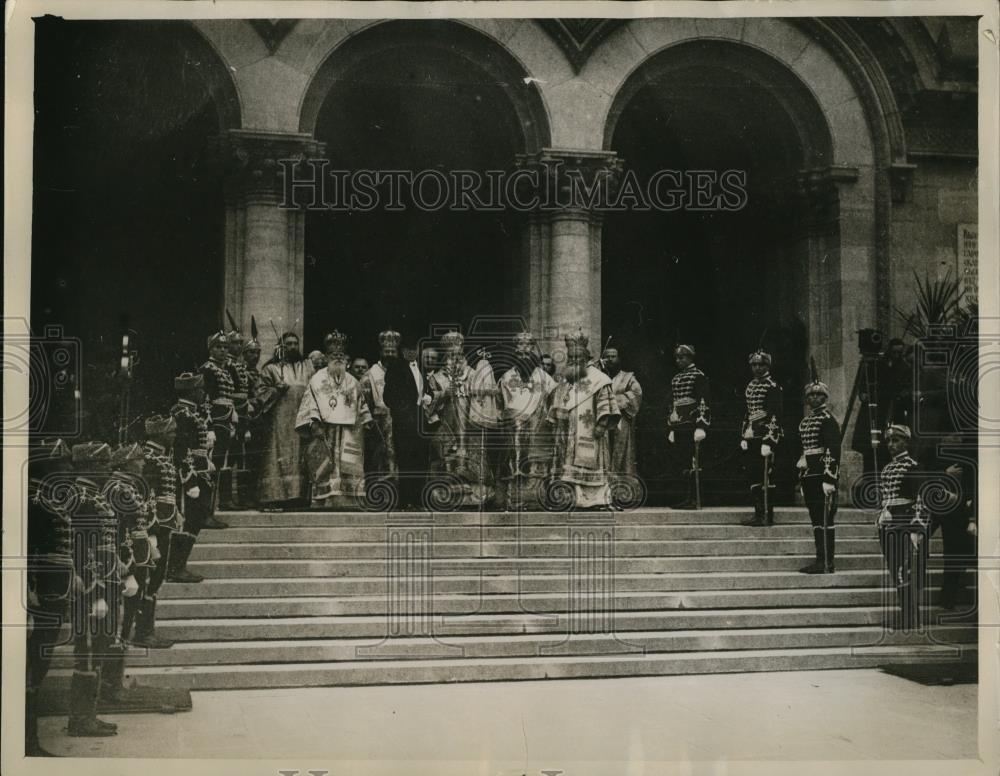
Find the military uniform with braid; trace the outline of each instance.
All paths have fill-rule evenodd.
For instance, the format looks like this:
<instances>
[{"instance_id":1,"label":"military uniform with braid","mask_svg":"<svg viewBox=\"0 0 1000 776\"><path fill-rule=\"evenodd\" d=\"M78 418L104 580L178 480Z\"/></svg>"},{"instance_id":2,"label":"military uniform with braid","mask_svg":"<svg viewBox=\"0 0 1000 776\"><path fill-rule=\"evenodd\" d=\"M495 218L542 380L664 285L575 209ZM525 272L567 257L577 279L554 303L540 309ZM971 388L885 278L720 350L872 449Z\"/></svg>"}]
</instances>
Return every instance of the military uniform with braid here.
<instances>
[{"instance_id":1,"label":"military uniform with braid","mask_svg":"<svg viewBox=\"0 0 1000 776\"><path fill-rule=\"evenodd\" d=\"M810 410L798 425L801 448L801 455L797 464L803 496L813 529L816 554L814 562L800 569L803 573L817 574L834 571L835 541L835 518L837 510L837 490L841 452L840 429L837 421L827 408L826 403L829 396L829 389L824 383L815 380L804 388L807 401L811 401Z\"/></svg>"},{"instance_id":2,"label":"military uniform with braid","mask_svg":"<svg viewBox=\"0 0 1000 776\"><path fill-rule=\"evenodd\" d=\"M747 385L745 391L746 410L741 426L740 446L746 458L747 485L754 505L754 516L742 524L749 526L773 526L774 494L774 458L783 433L780 422L782 411L782 390L769 372L772 359L768 353L759 350L749 356L749 364L755 371L755 376ZM764 470L767 466L767 498L764 494Z\"/></svg>"}]
</instances>

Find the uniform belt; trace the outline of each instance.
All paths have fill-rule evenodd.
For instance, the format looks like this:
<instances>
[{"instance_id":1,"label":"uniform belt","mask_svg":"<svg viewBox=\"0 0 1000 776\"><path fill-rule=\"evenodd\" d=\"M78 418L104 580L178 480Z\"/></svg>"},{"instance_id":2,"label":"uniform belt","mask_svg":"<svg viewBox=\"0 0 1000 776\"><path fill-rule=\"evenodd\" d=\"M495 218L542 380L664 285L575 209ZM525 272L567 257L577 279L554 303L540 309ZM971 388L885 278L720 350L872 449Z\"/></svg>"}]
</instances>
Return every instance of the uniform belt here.
<instances>
[{"instance_id":1,"label":"uniform belt","mask_svg":"<svg viewBox=\"0 0 1000 776\"><path fill-rule=\"evenodd\" d=\"M827 452L827 449L823 447L813 447L804 449L804 453L803 454L807 456L812 455L822 455Z\"/></svg>"},{"instance_id":2,"label":"uniform belt","mask_svg":"<svg viewBox=\"0 0 1000 776\"><path fill-rule=\"evenodd\" d=\"M755 411L749 415L749 419L751 422L764 419L767 417L767 413L762 410L760 411Z\"/></svg>"},{"instance_id":3,"label":"uniform belt","mask_svg":"<svg viewBox=\"0 0 1000 776\"><path fill-rule=\"evenodd\" d=\"M219 397L212 400L212 404L216 404L221 405L232 407L234 403L232 398L224 397Z\"/></svg>"},{"instance_id":4,"label":"uniform belt","mask_svg":"<svg viewBox=\"0 0 1000 776\"><path fill-rule=\"evenodd\" d=\"M682 398L674 401L674 407L678 407L692 405L696 404L696 399L692 398Z\"/></svg>"},{"instance_id":5,"label":"uniform belt","mask_svg":"<svg viewBox=\"0 0 1000 776\"><path fill-rule=\"evenodd\" d=\"M175 505L176 501L175 496L157 496L155 500L159 503L165 503Z\"/></svg>"},{"instance_id":6,"label":"uniform belt","mask_svg":"<svg viewBox=\"0 0 1000 776\"><path fill-rule=\"evenodd\" d=\"M900 497L897 497L886 500L883 505L885 507L906 506L914 504L913 500Z\"/></svg>"}]
</instances>

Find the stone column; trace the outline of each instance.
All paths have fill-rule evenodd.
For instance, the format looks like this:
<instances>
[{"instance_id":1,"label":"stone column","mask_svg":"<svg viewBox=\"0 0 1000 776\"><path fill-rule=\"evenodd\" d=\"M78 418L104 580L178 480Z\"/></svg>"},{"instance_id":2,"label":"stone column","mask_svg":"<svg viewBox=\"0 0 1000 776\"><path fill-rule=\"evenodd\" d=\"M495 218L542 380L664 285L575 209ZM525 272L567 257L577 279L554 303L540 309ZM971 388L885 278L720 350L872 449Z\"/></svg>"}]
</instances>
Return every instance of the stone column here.
<instances>
[{"instance_id":1,"label":"stone column","mask_svg":"<svg viewBox=\"0 0 1000 776\"><path fill-rule=\"evenodd\" d=\"M283 206L285 180L281 161L321 157L324 145L303 134L231 130L217 139L217 159L225 176L226 206L224 289L223 305L244 328L248 327L251 314L255 316L262 332L270 332L270 320L279 331L294 329L301 333L304 309L304 236L305 214L303 210Z\"/></svg>"},{"instance_id":2,"label":"stone column","mask_svg":"<svg viewBox=\"0 0 1000 776\"><path fill-rule=\"evenodd\" d=\"M589 336L594 356L600 347L601 327L601 231L602 211L612 199L621 170L621 162L613 152L554 149L544 149L537 154L519 158L519 166L533 171L536 177L538 200L532 223L536 234L544 237L530 241L529 265L538 275L531 280L528 308L541 345L555 355L563 350L563 337L581 330Z\"/></svg>"}]
</instances>

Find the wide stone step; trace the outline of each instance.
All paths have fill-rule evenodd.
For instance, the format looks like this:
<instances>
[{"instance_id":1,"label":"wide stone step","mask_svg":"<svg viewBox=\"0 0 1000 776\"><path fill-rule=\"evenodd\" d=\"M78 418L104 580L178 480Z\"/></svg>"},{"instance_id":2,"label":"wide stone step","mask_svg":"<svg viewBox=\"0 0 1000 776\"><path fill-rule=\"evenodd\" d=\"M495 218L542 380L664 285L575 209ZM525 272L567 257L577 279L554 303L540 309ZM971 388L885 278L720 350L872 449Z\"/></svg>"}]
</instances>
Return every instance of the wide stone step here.
<instances>
[{"instance_id":1,"label":"wide stone step","mask_svg":"<svg viewBox=\"0 0 1000 776\"><path fill-rule=\"evenodd\" d=\"M884 587L834 588L774 590L690 591L672 593L650 592L615 593L613 600L613 611L692 609L797 607L820 606L875 606L885 600L888 593ZM358 596L347 597L236 598L191 600L183 599L164 599L157 606L157 620L229 617L289 617L343 615L371 615L386 613L390 600L386 595ZM518 612L560 613L574 610L593 611L593 617L609 617L612 609L611 599L583 590L577 593L523 593L512 595L492 595L430 594L429 586L417 584L398 601L399 608L426 616L437 614L511 613Z\"/></svg>"},{"instance_id":2,"label":"wide stone step","mask_svg":"<svg viewBox=\"0 0 1000 776\"><path fill-rule=\"evenodd\" d=\"M222 512L218 516L233 527L383 527L387 525L430 524L441 527L460 526L562 525L584 521L613 522L618 526L641 525L737 525L751 513L750 506L696 510L650 509L620 512L612 514L537 512L399 512L355 512L351 513L312 511L274 513L266 512ZM777 525L810 525L805 507L777 507L774 512ZM836 516L836 523L874 525L876 515L872 512L853 509L839 509Z\"/></svg>"},{"instance_id":3,"label":"wide stone step","mask_svg":"<svg viewBox=\"0 0 1000 776\"><path fill-rule=\"evenodd\" d=\"M700 573L615 573L614 582L616 592L645 591L675 591L876 587L889 581L884 570L842 571L827 575L802 575L795 571L722 572ZM403 583L401 579L390 580L384 574L365 577L207 580L197 584L167 584L159 595L160 600L314 596L383 595ZM433 575L433 589L436 594L450 593L515 594L519 592L567 592L573 580L564 573L537 575L522 572L513 574ZM931 585L937 583L941 572L933 570L930 574Z\"/></svg>"},{"instance_id":4,"label":"wide stone step","mask_svg":"<svg viewBox=\"0 0 1000 776\"><path fill-rule=\"evenodd\" d=\"M676 609L671 611L618 611L614 613L613 630L617 633L632 631L670 631L696 629L880 626L885 620L885 607L876 605L853 607L832 606L711 610ZM383 612L376 615L358 616L291 617L169 619L158 622L156 632L179 641L217 641L283 639L361 638L382 639L390 634L390 621ZM440 637L451 635L510 635L528 633L570 633L570 620L566 613L532 613L519 611L510 613L438 615L431 618L430 632ZM425 620L418 623L423 628Z\"/></svg>"},{"instance_id":5,"label":"wide stone step","mask_svg":"<svg viewBox=\"0 0 1000 776\"><path fill-rule=\"evenodd\" d=\"M804 524L754 528L737 525L615 525L612 529L597 522L550 526L528 525L496 526L406 526L396 525L384 527L237 527L201 532L199 544L232 543L370 543L414 537L424 538L435 543L444 542L564 542L580 534L613 532L615 541L667 542L719 540L740 541L771 541L812 539L812 527ZM877 530L872 524L837 525L837 539L867 539L877 542Z\"/></svg>"},{"instance_id":6,"label":"wide stone step","mask_svg":"<svg viewBox=\"0 0 1000 776\"><path fill-rule=\"evenodd\" d=\"M202 690L456 682L667 675L735 672L834 669L873 667L887 663L911 663L953 657L955 648L945 645L905 645L861 648L847 646L793 649L775 649L610 655L421 660L366 660L362 661L256 664L251 665L135 666L128 673L144 684ZM975 649L968 649L960 659L975 661ZM58 675L66 673L66 668L51 673Z\"/></svg>"},{"instance_id":7,"label":"wide stone step","mask_svg":"<svg viewBox=\"0 0 1000 776\"><path fill-rule=\"evenodd\" d=\"M210 568L207 561L250 561L337 560L329 566L331 576L373 576L386 573L387 558L330 558L330 547L320 544L272 544L255 546L239 544L209 544L195 549L191 562L200 563L203 571ZM615 557L615 570L620 573L655 573L666 571L792 571L812 562L814 554L796 555L732 555L649 557L629 555ZM430 558L430 563L435 575L494 573L555 574L569 569L570 559L565 557L508 558ZM877 547L871 547L869 552L850 555L837 552L837 569L880 569L886 564Z\"/></svg>"},{"instance_id":8,"label":"wide stone step","mask_svg":"<svg viewBox=\"0 0 1000 776\"><path fill-rule=\"evenodd\" d=\"M569 558L572 545L568 542L446 542L393 544L384 541L368 543L299 543L303 545L323 549L302 550L305 554L331 560L346 559L384 559L390 557L423 557L468 559L483 558ZM636 557L660 557L675 558L697 556L772 556L791 555L806 556L815 553L815 544L811 539L683 541L673 542L614 541L615 558ZM253 564L257 545L228 545L237 548L243 546L246 550L230 549L220 553L231 555L230 559L209 560L201 558L200 552L210 545L196 546L190 561L198 566L197 572L211 576L247 576L255 573L249 570ZM837 539L838 555L879 554L879 545L874 539ZM931 554L940 553L940 542L935 541L930 544ZM247 570L231 568L245 562ZM290 548L274 554L296 552ZM602 550L603 544L595 549Z\"/></svg>"},{"instance_id":9,"label":"wide stone step","mask_svg":"<svg viewBox=\"0 0 1000 776\"><path fill-rule=\"evenodd\" d=\"M780 629L762 628L673 632L638 631L619 634L542 634L430 637L398 637L375 641L368 639L323 639L202 643L180 643L167 650L131 649L128 658L127 667L221 665L269 663L337 662L363 660L418 660L440 658L476 658L616 654L837 647L850 646L859 648L904 643L955 644L955 657L976 640L976 629L971 627L938 628L928 633L925 642L889 633L878 627L853 627L831 628L799 627ZM72 648L67 645L57 649L54 667L72 667Z\"/></svg>"}]
</instances>

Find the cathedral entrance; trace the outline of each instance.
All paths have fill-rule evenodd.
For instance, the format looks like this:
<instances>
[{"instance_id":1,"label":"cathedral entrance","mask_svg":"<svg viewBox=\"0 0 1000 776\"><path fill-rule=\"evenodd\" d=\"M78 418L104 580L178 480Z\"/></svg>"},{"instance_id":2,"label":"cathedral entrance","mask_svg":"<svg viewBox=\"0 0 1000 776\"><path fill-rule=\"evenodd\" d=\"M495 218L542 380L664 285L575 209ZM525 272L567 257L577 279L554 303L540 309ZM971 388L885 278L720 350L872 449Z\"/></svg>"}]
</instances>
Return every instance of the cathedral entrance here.
<instances>
[{"instance_id":1,"label":"cathedral entrance","mask_svg":"<svg viewBox=\"0 0 1000 776\"><path fill-rule=\"evenodd\" d=\"M710 379L714 424L703 452L703 491L720 503L744 502L738 447L744 388L749 377L747 355L760 347L774 355L773 374L785 390L785 428L791 432L801 414L800 396L809 358L809 234L799 172L829 163L829 136L821 115L802 84L763 54L735 44L699 41L676 46L649 60L624 86L611 113L605 142L643 182L662 169L680 171L686 183L699 174L710 192L722 177L745 182L743 201L736 206L697 207L696 201L677 211L622 212L608 215L603 230L602 329L619 345L626 367L651 388L639 422L640 472L647 481L653 501L665 498L664 464L671 452L665 433L669 381L675 370L671 349L680 341L698 349L697 362ZM779 459L779 498L791 500L795 463L787 454Z\"/></svg>"},{"instance_id":2,"label":"cathedral entrance","mask_svg":"<svg viewBox=\"0 0 1000 776\"><path fill-rule=\"evenodd\" d=\"M453 22L425 23L389 22L362 33L333 53L325 68L330 87L316 111L314 134L325 146L331 170L359 171L410 176L394 203L389 188L379 187L376 204L367 210L309 212L306 225L305 288L305 334L308 348L320 347L323 335L335 328L349 334L352 353L377 358L377 332L391 326L409 337L426 337L436 325L458 324L465 333L475 316L504 317L521 312L517 289L524 215L502 208L486 211L435 203L444 180L453 192L459 175L486 178L489 171L511 171L516 155L534 149L543 140L544 130L509 93L529 94L512 60L482 35Z\"/></svg>"}]
</instances>

